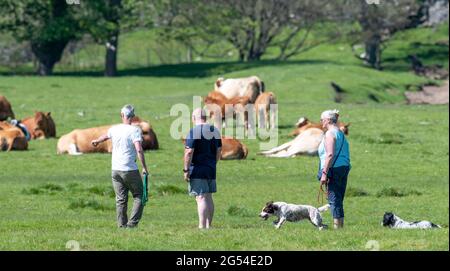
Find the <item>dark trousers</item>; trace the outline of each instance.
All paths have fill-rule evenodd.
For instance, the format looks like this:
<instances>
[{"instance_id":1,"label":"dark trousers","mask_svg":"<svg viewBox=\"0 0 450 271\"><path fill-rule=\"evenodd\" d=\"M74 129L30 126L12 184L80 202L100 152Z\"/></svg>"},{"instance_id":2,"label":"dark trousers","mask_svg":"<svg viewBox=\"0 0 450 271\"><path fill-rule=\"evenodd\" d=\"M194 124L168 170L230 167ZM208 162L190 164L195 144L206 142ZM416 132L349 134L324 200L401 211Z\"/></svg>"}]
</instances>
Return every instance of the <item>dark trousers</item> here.
<instances>
[{"instance_id":1,"label":"dark trousers","mask_svg":"<svg viewBox=\"0 0 450 271\"><path fill-rule=\"evenodd\" d=\"M347 184L347 180L350 169L350 167L346 166L342 166L340 167L335 167L331 169L328 175L329 176L328 191L328 200L333 218L338 219L344 217L344 212L343 203Z\"/></svg>"}]
</instances>

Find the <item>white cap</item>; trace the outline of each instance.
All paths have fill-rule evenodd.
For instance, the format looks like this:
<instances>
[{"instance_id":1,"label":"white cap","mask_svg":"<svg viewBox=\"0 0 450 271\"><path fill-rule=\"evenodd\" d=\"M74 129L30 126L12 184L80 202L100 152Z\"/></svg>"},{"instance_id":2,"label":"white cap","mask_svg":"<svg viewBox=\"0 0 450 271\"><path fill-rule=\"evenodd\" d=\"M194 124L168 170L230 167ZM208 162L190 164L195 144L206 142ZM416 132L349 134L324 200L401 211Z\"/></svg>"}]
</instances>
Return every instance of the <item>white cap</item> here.
<instances>
[{"instance_id":1,"label":"white cap","mask_svg":"<svg viewBox=\"0 0 450 271\"><path fill-rule=\"evenodd\" d=\"M135 116L134 112L134 108L133 106L128 104L129 105L125 105L121 110L121 113L127 118L129 119Z\"/></svg>"}]
</instances>

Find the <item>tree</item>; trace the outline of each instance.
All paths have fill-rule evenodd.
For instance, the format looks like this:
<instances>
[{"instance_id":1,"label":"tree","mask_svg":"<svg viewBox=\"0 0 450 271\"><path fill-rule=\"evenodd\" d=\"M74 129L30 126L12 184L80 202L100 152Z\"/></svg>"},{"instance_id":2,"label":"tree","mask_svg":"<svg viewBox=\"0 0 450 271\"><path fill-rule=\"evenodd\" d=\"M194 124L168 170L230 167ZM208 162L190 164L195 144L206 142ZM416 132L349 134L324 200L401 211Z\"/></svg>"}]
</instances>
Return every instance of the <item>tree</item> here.
<instances>
[{"instance_id":1,"label":"tree","mask_svg":"<svg viewBox=\"0 0 450 271\"><path fill-rule=\"evenodd\" d=\"M68 42L77 38L80 32L79 24L74 15L75 10L67 5L66 1L54 0L25 0L21 1L9 0L4 0L0 2L0 31L6 31L11 32L15 39L19 41L26 41L30 43L31 49L38 62L37 73L40 75L48 75L52 74L54 65L60 60L63 52Z\"/></svg>"},{"instance_id":2,"label":"tree","mask_svg":"<svg viewBox=\"0 0 450 271\"><path fill-rule=\"evenodd\" d=\"M173 37L192 48L196 52L200 51L195 46L199 39L206 43L206 48L219 40L227 40L238 52L240 61L260 60L268 48L274 46L280 49L279 59L286 59L301 52L311 30L319 22L325 22L330 1L320 0L250 0L246 1L234 0L159 0L159 5L155 5L158 16L156 17L163 30L163 35Z\"/></svg>"},{"instance_id":3,"label":"tree","mask_svg":"<svg viewBox=\"0 0 450 271\"><path fill-rule=\"evenodd\" d=\"M83 29L98 43L104 45L106 50L104 76L117 76L117 60L119 44L119 36L121 32L129 30L141 25L142 17L148 16L143 13L147 4L143 1L139 0L98 0L94 1L86 1L85 7L82 11L83 25ZM148 26L148 24L142 24L142 26Z\"/></svg>"},{"instance_id":4,"label":"tree","mask_svg":"<svg viewBox=\"0 0 450 271\"><path fill-rule=\"evenodd\" d=\"M408 0L382 1L378 4L369 4L364 0L354 1L350 0L345 3L339 3L346 5L344 12L350 15L350 22L356 18L360 28L353 33L354 38L353 45L360 42L364 43L364 53L357 56L373 68L377 69L381 69L381 57L385 42L396 32L407 28L410 24L413 17L417 14L419 7L416 0Z\"/></svg>"}]
</instances>

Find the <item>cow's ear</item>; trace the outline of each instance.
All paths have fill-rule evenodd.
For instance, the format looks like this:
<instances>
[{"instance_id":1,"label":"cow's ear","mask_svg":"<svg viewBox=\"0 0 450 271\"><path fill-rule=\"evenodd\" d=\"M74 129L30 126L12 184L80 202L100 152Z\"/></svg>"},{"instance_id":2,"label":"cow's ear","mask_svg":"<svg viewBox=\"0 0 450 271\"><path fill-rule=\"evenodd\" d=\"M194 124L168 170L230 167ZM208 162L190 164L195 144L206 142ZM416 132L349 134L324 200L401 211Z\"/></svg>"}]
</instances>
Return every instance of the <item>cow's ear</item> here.
<instances>
[{"instance_id":1,"label":"cow's ear","mask_svg":"<svg viewBox=\"0 0 450 271\"><path fill-rule=\"evenodd\" d=\"M46 116L50 116L51 114L51 112L47 112L46 115Z\"/></svg>"}]
</instances>

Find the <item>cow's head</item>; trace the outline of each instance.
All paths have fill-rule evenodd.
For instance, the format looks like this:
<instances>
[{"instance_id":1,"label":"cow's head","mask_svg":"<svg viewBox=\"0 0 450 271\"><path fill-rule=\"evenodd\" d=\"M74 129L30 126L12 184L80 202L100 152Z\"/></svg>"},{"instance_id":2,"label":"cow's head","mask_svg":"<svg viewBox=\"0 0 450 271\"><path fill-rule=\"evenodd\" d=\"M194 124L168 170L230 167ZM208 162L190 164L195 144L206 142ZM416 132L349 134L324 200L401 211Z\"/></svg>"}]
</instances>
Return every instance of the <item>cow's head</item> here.
<instances>
[{"instance_id":1,"label":"cow's head","mask_svg":"<svg viewBox=\"0 0 450 271\"><path fill-rule=\"evenodd\" d=\"M35 112L34 118L29 127L30 133L32 138L37 139L41 139L51 137L55 137L56 135L56 131L55 124L51 116L51 112Z\"/></svg>"},{"instance_id":2,"label":"cow's head","mask_svg":"<svg viewBox=\"0 0 450 271\"><path fill-rule=\"evenodd\" d=\"M215 85L215 86L216 91L221 86L225 79L222 77L220 77L216 80Z\"/></svg>"},{"instance_id":3,"label":"cow's head","mask_svg":"<svg viewBox=\"0 0 450 271\"><path fill-rule=\"evenodd\" d=\"M296 127L299 128L306 125L310 123L309 119L306 118L306 117L303 117L299 118L299 119L296 124Z\"/></svg>"},{"instance_id":4,"label":"cow's head","mask_svg":"<svg viewBox=\"0 0 450 271\"><path fill-rule=\"evenodd\" d=\"M139 126L142 132L142 137L143 139L142 146L144 150L153 149L158 149L158 142L155 134L149 122L140 119L140 118L136 116L132 118L131 123L133 125Z\"/></svg>"},{"instance_id":5,"label":"cow's head","mask_svg":"<svg viewBox=\"0 0 450 271\"><path fill-rule=\"evenodd\" d=\"M343 123L339 123L338 125L340 130L346 135L348 135L349 131L349 130L348 126L349 127L351 123L346 123L348 124Z\"/></svg>"},{"instance_id":6,"label":"cow's head","mask_svg":"<svg viewBox=\"0 0 450 271\"><path fill-rule=\"evenodd\" d=\"M7 120L8 118L15 119L15 116L12 110L11 105L5 96L1 96L0 94L0 121Z\"/></svg>"}]
</instances>

